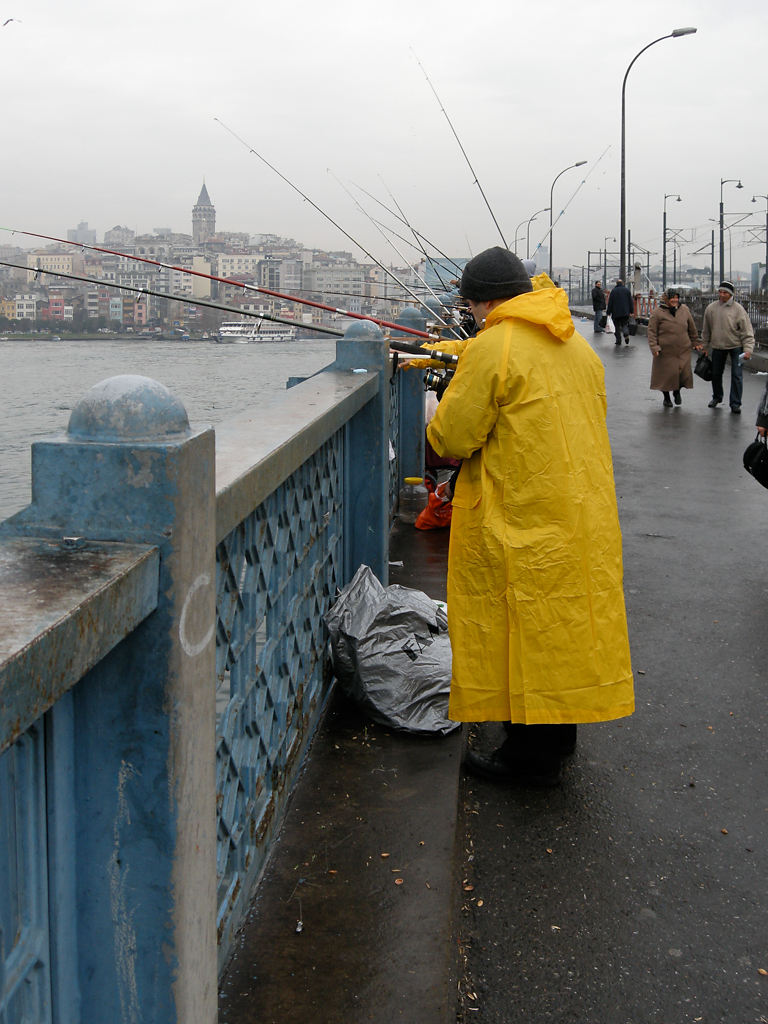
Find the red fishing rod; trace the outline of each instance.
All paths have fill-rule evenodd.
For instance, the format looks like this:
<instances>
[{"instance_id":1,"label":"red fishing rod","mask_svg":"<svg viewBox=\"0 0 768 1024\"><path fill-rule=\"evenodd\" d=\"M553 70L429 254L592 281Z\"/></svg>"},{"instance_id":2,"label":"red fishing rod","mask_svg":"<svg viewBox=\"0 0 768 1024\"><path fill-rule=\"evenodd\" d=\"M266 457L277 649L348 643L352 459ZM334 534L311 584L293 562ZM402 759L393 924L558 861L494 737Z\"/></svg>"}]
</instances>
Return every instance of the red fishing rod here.
<instances>
[{"instance_id":1,"label":"red fishing rod","mask_svg":"<svg viewBox=\"0 0 768 1024\"><path fill-rule=\"evenodd\" d=\"M19 229L1 228L8 232L68 245L82 250L86 249L135 261L225 284L292 302L331 312L354 319L368 321L393 331L412 335L432 341L436 341L439 335L402 326L397 323L339 308L315 301L287 294L228 278L221 277L151 259L147 257L129 254L106 248ZM31 270L36 268L21 268Z\"/></svg>"}]
</instances>

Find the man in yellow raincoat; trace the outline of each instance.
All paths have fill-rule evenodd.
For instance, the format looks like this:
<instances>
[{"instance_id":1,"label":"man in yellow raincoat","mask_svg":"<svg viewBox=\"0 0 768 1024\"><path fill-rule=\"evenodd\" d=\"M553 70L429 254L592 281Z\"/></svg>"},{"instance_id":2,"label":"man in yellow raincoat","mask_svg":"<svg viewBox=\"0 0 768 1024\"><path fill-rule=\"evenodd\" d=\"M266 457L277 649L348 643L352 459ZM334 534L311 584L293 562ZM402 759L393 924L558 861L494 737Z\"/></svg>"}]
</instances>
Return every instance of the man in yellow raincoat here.
<instances>
[{"instance_id":1,"label":"man in yellow raincoat","mask_svg":"<svg viewBox=\"0 0 768 1024\"><path fill-rule=\"evenodd\" d=\"M453 661L449 714L454 721L507 723L508 740L489 757L470 749L466 761L467 769L490 778L554 784L558 781L562 749L575 743L575 724L609 720L632 714L634 697L623 590L621 540L606 419L606 398L602 363L583 337L574 330L565 293L541 274L533 286L520 260L506 249L494 247L468 261L459 288L482 331L463 345L456 373L426 431L437 454L463 460L454 493L448 569L448 611Z\"/></svg>"}]
</instances>

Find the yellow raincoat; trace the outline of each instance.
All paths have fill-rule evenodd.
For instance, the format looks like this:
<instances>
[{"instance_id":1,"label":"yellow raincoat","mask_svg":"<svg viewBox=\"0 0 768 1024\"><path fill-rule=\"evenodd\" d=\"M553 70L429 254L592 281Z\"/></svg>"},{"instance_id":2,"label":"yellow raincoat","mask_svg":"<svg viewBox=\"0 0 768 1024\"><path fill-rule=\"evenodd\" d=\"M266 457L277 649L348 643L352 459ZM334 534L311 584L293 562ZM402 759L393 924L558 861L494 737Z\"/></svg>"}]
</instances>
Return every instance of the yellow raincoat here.
<instances>
[{"instance_id":1,"label":"yellow raincoat","mask_svg":"<svg viewBox=\"0 0 768 1024\"><path fill-rule=\"evenodd\" d=\"M509 299L492 310L482 331L465 346L455 375L426 431L437 454L464 460L454 494L448 570L448 611L453 660L449 716L456 721L508 721L530 724L582 723L608 720L631 714L635 706L622 581L622 552L606 418L606 400L602 362L574 328L564 291L534 280L534 291Z\"/></svg>"}]
</instances>

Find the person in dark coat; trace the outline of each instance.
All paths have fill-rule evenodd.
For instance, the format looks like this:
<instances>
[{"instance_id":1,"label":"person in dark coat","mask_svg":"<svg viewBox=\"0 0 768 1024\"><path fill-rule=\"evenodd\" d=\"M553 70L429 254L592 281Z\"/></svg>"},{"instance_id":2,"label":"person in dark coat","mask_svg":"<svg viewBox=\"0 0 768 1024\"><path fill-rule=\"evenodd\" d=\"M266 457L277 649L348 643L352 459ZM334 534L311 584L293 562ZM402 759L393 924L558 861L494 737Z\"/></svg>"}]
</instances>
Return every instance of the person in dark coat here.
<instances>
[{"instance_id":1,"label":"person in dark coat","mask_svg":"<svg viewBox=\"0 0 768 1024\"><path fill-rule=\"evenodd\" d=\"M634 311L634 302L631 292L624 284L622 279L617 279L616 283L609 296L607 307L607 313L613 320L616 336L615 345L620 346L623 335L625 343L629 345L629 321Z\"/></svg>"},{"instance_id":2,"label":"person in dark coat","mask_svg":"<svg viewBox=\"0 0 768 1024\"><path fill-rule=\"evenodd\" d=\"M767 381L758 409L756 424L758 433L762 436L768 435L768 381Z\"/></svg>"},{"instance_id":3,"label":"person in dark coat","mask_svg":"<svg viewBox=\"0 0 768 1024\"><path fill-rule=\"evenodd\" d=\"M650 316L647 330L649 347L653 355L650 389L663 391L663 406L670 407L674 404L669 392L673 393L675 405L682 405L681 388L693 389L693 376L691 368L691 348L701 349L697 330L689 308L680 302L679 291L670 288L661 297L659 305Z\"/></svg>"},{"instance_id":4,"label":"person in dark coat","mask_svg":"<svg viewBox=\"0 0 768 1024\"><path fill-rule=\"evenodd\" d=\"M606 308L606 301L605 294L601 285L601 281L596 281L591 293L594 315L594 324L593 333L603 333L604 329L600 322Z\"/></svg>"}]
</instances>

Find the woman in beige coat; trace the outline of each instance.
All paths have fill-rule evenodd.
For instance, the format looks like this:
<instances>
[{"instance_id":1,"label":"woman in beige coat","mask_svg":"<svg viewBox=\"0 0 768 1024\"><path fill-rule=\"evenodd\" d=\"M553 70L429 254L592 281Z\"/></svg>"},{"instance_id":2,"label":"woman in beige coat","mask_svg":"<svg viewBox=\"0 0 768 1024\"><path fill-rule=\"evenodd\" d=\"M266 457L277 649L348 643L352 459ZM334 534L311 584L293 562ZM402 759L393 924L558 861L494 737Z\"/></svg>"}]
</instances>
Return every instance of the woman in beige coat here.
<instances>
[{"instance_id":1,"label":"woman in beige coat","mask_svg":"<svg viewBox=\"0 0 768 1024\"><path fill-rule=\"evenodd\" d=\"M681 387L693 389L693 376L691 366L691 348L701 349L697 330L691 312L685 304L681 304L679 291L669 288L662 296L659 304L650 317L647 330L649 347L653 355L650 390L662 390L664 407L672 407L673 403L670 392L674 395L674 404L681 405Z\"/></svg>"}]
</instances>

